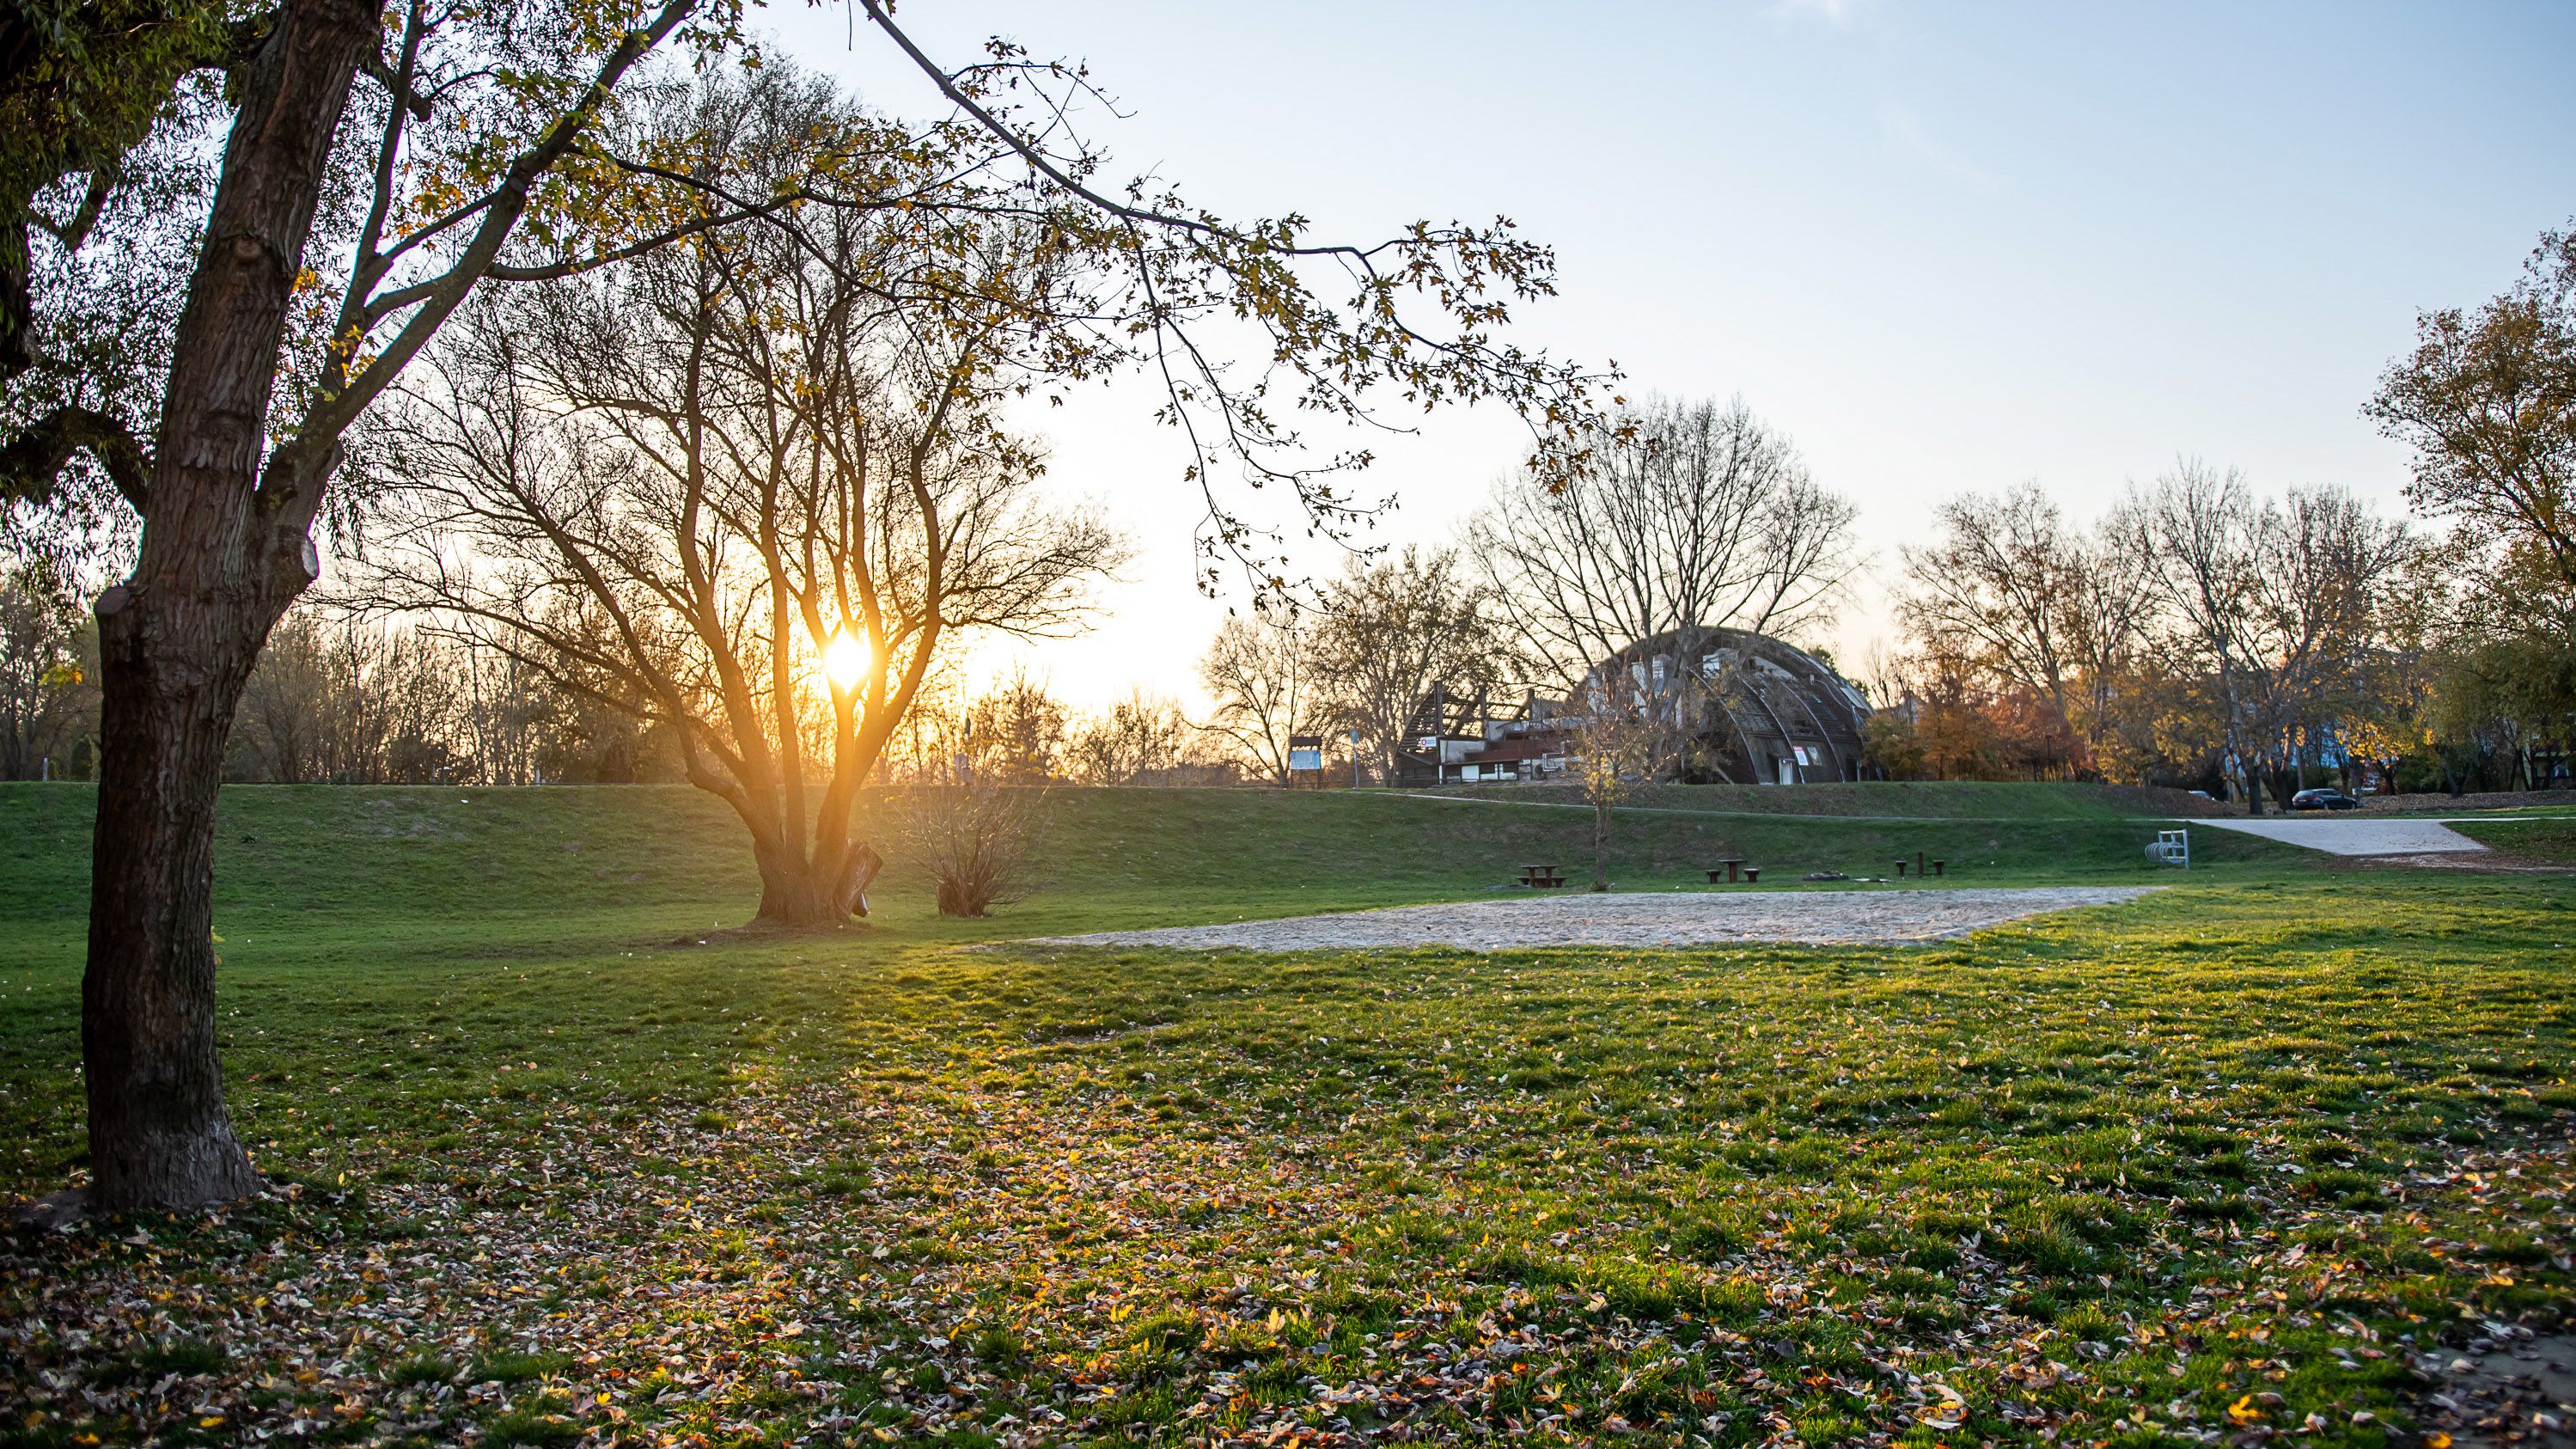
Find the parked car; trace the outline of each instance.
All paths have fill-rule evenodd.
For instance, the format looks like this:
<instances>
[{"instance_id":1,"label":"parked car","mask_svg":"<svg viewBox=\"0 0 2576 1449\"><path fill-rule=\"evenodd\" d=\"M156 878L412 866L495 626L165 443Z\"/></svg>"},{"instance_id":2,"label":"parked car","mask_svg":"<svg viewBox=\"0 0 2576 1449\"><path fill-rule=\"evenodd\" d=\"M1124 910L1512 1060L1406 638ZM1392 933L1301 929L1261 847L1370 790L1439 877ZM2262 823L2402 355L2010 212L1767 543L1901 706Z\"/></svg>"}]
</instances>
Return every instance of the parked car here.
<instances>
[{"instance_id":1,"label":"parked car","mask_svg":"<svg viewBox=\"0 0 2576 1449\"><path fill-rule=\"evenodd\" d=\"M2332 788L2302 789L2293 795L2290 805L2291 810L2352 810L2361 808L2358 800Z\"/></svg>"}]
</instances>

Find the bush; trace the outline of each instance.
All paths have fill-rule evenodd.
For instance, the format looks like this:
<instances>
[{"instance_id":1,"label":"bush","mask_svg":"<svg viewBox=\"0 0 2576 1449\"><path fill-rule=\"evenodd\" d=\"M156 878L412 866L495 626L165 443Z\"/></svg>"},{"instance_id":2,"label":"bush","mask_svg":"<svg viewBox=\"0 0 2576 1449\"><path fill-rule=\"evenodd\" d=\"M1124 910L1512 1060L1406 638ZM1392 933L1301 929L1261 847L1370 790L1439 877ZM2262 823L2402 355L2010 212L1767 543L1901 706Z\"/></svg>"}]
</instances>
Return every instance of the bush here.
<instances>
[{"instance_id":1,"label":"bush","mask_svg":"<svg viewBox=\"0 0 2576 1449\"><path fill-rule=\"evenodd\" d=\"M893 798L905 855L935 880L937 907L942 916L983 917L993 906L1019 900L1025 893L1027 871L1041 839L1045 790L1040 786L1003 784L988 777L971 776L953 781L912 786Z\"/></svg>"}]
</instances>

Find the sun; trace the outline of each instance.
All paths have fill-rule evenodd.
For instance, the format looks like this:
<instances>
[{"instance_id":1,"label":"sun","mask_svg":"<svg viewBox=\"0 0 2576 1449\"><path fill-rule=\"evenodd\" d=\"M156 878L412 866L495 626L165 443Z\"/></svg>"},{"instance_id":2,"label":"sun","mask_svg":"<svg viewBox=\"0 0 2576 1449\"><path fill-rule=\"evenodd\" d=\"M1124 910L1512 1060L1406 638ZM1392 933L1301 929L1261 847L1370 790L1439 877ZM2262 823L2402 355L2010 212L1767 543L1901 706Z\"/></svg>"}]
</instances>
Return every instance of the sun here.
<instances>
[{"instance_id":1,"label":"sun","mask_svg":"<svg viewBox=\"0 0 2576 1449\"><path fill-rule=\"evenodd\" d=\"M853 631L844 629L835 632L822 650L822 661L825 672L835 685L846 690L863 678L869 663L869 650L865 639Z\"/></svg>"}]
</instances>

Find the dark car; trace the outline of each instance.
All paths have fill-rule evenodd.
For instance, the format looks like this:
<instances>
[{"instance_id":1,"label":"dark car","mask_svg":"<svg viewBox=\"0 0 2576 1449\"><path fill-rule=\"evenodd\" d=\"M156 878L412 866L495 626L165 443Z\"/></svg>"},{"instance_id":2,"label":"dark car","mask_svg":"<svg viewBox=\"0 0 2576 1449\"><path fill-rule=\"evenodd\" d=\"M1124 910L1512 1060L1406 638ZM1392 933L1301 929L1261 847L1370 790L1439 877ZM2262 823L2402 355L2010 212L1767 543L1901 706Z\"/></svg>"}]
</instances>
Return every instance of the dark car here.
<instances>
[{"instance_id":1,"label":"dark car","mask_svg":"<svg viewBox=\"0 0 2576 1449\"><path fill-rule=\"evenodd\" d=\"M2359 801L2332 788L2313 788L2296 791L2290 803L2291 810L2353 810L2361 808Z\"/></svg>"}]
</instances>

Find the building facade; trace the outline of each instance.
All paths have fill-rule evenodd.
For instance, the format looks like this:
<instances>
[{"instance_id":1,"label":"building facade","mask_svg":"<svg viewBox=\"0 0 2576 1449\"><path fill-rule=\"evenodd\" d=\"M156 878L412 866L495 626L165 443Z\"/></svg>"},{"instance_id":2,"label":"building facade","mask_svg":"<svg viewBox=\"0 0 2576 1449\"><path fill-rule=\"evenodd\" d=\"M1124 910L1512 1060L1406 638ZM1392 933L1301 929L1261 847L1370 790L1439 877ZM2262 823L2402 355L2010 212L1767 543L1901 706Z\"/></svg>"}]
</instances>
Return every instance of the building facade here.
<instances>
[{"instance_id":1,"label":"building facade","mask_svg":"<svg viewBox=\"0 0 2576 1449\"><path fill-rule=\"evenodd\" d=\"M1592 669L1584 693L1650 714L1672 728L1676 747L1667 772L1684 780L1707 783L1794 784L1862 779L1868 706L1860 690L1811 653L1769 636L1736 629L1702 628L1641 640ZM1418 785L1544 780L1567 774L1577 754L1586 700L1553 701L1531 694L1515 704L1497 706L1482 694L1461 695L1436 686L1418 706L1397 764L1395 784Z\"/></svg>"},{"instance_id":2,"label":"building facade","mask_svg":"<svg viewBox=\"0 0 2576 1449\"><path fill-rule=\"evenodd\" d=\"M1770 636L1729 628L1698 628L1639 641L1594 670L1594 682L1625 680L1634 702L1676 722L1687 735L1676 766L1680 778L1707 783L1789 784L1858 780L1864 769L1863 732L1870 709L1860 690L1811 653Z\"/></svg>"}]
</instances>

